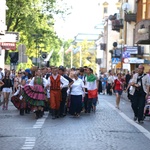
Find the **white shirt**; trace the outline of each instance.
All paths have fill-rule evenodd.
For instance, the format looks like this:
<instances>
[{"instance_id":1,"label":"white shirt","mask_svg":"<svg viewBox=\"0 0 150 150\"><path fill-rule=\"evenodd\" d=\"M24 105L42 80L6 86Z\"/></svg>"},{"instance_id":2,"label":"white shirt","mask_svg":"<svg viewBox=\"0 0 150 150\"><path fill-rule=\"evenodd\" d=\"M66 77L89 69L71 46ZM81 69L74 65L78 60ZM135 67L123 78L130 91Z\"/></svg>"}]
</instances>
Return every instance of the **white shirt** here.
<instances>
[{"instance_id":1,"label":"white shirt","mask_svg":"<svg viewBox=\"0 0 150 150\"><path fill-rule=\"evenodd\" d=\"M71 95L83 95L83 91L84 85L83 81L79 78L77 80L73 79L74 81L74 82L71 86Z\"/></svg>"},{"instance_id":2,"label":"white shirt","mask_svg":"<svg viewBox=\"0 0 150 150\"><path fill-rule=\"evenodd\" d=\"M1 70L0 72L0 80L2 80L4 75L4 74Z\"/></svg>"},{"instance_id":3,"label":"white shirt","mask_svg":"<svg viewBox=\"0 0 150 150\"><path fill-rule=\"evenodd\" d=\"M61 88L68 87L69 81L65 78L62 76L60 76L60 80L61 84L60 86ZM52 74L52 75L55 81L56 79L58 75L59 74L55 75ZM51 84L50 78L49 76L48 81L48 83L51 87L50 82Z\"/></svg>"},{"instance_id":4,"label":"white shirt","mask_svg":"<svg viewBox=\"0 0 150 150\"><path fill-rule=\"evenodd\" d=\"M47 80L44 78L43 79L43 84L45 88L48 84ZM31 86L35 85L34 84L34 81L35 77L33 77L29 84Z\"/></svg>"},{"instance_id":5,"label":"white shirt","mask_svg":"<svg viewBox=\"0 0 150 150\"><path fill-rule=\"evenodd\" d=\"M147 93L147 89L150 85L150 82L148 74L142 77L142 86L145 93ZM137 83L138 73L134 74L133 78L132 83L136 83L135 84ZM133 95L135 91L135 87L134 86L130 92L131 95Z\"/></svg>"},{"instance_id":6,"label":"white shirt","mask_svg":"<svg viewBox=\"0 0 150 150\"><path fill-rule=\"evenodd\" d=\"M107 82L110 84L112 84L114 82L114 78L111 74L108 78Z\"/></svg>"}]
</instances>

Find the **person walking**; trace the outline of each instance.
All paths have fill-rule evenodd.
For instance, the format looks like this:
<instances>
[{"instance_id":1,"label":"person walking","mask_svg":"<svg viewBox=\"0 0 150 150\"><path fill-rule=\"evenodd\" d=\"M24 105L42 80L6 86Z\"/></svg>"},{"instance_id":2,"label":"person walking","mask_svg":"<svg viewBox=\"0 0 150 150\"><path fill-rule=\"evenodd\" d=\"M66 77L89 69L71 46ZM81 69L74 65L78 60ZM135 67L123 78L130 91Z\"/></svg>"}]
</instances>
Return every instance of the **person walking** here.
<instances>
[{"instance_id":1,"label":"person walking","mask_svg":"<svg viewBox=\"0 0 150 150\"><path fill-rule=\"evenodd\" d=\"M143 123L143 114L144 110L145 102L148 96L149 92L150 82L148 74L145 74L144 71L144 67L143 65L139 65L138 68L138 73L134 74L132 84L133 87L131 92L129 93L133 95L132 108L133 106L134 116L134 122L135 120L136 122L137 118L139 123Z\"/></svg>"},{"instance_id":2,"label":"person walking","mask_svg":"<svg viewBox=\"0 0 150 150\"><path fill-rule=\"evenodd\" d=\"M96 76L93 74L93 70L91 68L87 68L87 73L85 81L86 79L86 85L88 93L88 104L87 109L88 107L88 113L92 112L91 111L92 108L95 113L96 109L96 105L98 100L98 91L99 81L98 81Z\"/></svg>"},{"instance_id":3,"label":"person walking","mask_svg":"<svg viewBox=\"0 0 150 150\"><path fill-rule=\"evenodd\" d=\"M74 74L74 82L71 86L71 90L70 94L71 96L70 100L71 100L70 104L70 108L69 110L70 114L74 116L75 117L79 117L82 109L82 98L84 97L85 93L84 83L83 83L82 79L79 78L78 75L77 71L74 71L73 76Z\"/></svg>"},{"instance_id":4,"label":"person walking","mask_svg":"<svg viewBox=\"0 0 150 150\"><path fill-rule=\"evenodd\" d=\"M56 67L52 67L52 74L48 79L48 83L50 87L50 106L52 114L52 119L58 118L59 116L60 103L62 99L61 90L62 89L65 87L68 87L69 82L68 81L67 79L66 79L62 76L58 74L58 68Z\"/></svg>"},{"instance_id":5,"label":"person walking","mask_svg":"<svg viewBox=\"0 0 150 150\"><path fill-rule=\"evenodd\" d=\"M5 84L2 86L3 99L3 103L2 110L8 110L8 108L9 96L11 92L13 87L10 77L10 71L7 71L5 74L4 79L1 81Z\"/></svg>"},{"instance_id":6,"label":"person walking","mask_svg":"<svg viewBox=\"0 0 150 150\"><path fill-rule=\"evenodd\" d=\"M63 87L61 90L62 100L61 100L59 113L60 117L62 117L66 116L66 107L65 106L67 98L67 93L68 87L70 87L73 83L74 81L69 77L67 77L69 76L65 74L66 68L63 66L59 66L59 74L64 77L64 78L68 80L69 84L67 87Z\"/></svg>"},{"instance_id":7,"label":"person walking","mask_svg":"<svg viewBox=\"0 0 150 150\"><path fill-rule=\"evenodd\" d=\"M44 105L45 107L45 102L46 98L45 93L45 88L47 88L48 84L46 79L42 77L42 74L40 69L38 69L35 73L35 77L33 77L29 84L26 84L23 89L23 95L22 95L25 100L32 106L36 114L36 119L41 118L43 115L44 111L43 110Z\"/></svg>"},{"instance_id":8,"label":"person walking","mask_svg":"<svg viewBox=\"0 0 150 150\"><path fill-rule=\"evenodd\" d=\"M112 95L112 90L113 92L112 85L114 81L114 77L113 79L112 71L110 69L109 72L107 83L107 94Z\"/></svg>"},{"instance_id":9,"label":"person walking","mask_svg":"<svg viewBox=\"0 0 150 150\"><path fill-rule=\"evenodd\" d=\"M116 96L116 108L120 109L119 104L120 104L120 100L123 90L123 82L121 78L121 73L118 73L117 75L117 79L115 79L114 84L113 82L114 86L113 84Z\"/></svg>"}]
</instances>

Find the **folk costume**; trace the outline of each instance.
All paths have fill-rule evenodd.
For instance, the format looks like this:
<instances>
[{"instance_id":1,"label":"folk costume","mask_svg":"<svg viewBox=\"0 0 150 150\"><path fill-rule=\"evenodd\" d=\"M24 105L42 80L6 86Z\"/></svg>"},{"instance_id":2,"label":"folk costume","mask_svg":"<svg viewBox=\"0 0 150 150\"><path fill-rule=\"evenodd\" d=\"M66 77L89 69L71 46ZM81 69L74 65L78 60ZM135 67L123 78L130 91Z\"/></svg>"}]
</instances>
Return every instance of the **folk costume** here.
<instances>
[{"instance_id":1,"label":"folk costume","mask_svg":"<svg viewBox=\"0 0 150 150\"><path fill-rule=\"evenodd\" d=\"M92 106L94 106L95 109L96 107L96 106L98 95L97 81L97 77L93 74L89 75L87 75L85 79L86 81L86 85L88 93L88 104L87 108L88 106L87 110L88 108L88 113L92 112L91 111Z\"/></svg>"},{"instance_id":2,"label":"folk costume","mask_svg":"<svg viewBox=\"0 0 150 150\"><path fill-rule=\"evenodd\" d=\"M53 73L48 79L48 82L50 86L50 107L52 111L52 119L54 119L59 116L59 111L60 105L61 99L62 101L61 89L68 86L69 83L67 79L66 79L62 76L58 74L54 75Z\"/></svg>"},{"instance_id":3,"label":"folk costume","mask_svg":"<svg viewBox=\"0 0 150 150\"><path fill-rule=\"evenodd\" d=\"M44 89L47 85L47 80L44 78L38 76L34 77L30 82L29 85L25 85L23 92L23 96L27 102L29 102L32 107L32 109L33 107L36 113L36 117L38 120L38 118L43 116L43 110L41 109L37 109L39 108L43 108L45 105L46 96L45 95L45 91Z\"/></svg>"},{"instance_id":4,"label":"folk costume","mask_svg":"<svg viewBox=\"0 0 150 150\"><path fill-rule=\"evenodd\" d=\"M23 87L24 86L18 86L18 88L16 92L15 92L11 98L11 101L18 110L20 110L20 115L24 115L24 111L26 107L26 102L24 98L22 97Z\"/></svg>"}]
</instances>

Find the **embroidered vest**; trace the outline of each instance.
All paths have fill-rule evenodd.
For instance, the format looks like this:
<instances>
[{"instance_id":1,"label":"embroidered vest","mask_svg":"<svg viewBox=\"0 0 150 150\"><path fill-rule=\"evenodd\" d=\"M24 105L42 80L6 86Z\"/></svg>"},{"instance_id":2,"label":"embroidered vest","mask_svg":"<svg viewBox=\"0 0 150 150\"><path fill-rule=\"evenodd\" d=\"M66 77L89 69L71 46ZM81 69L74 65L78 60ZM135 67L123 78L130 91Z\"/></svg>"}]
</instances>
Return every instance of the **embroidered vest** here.
<instances>
[{"instance_id":1,"label":"embroidered vest","mask_svg":"<svg viewBox=\"0 0 150 150\"><path fill-rule=\"evenodd\" d=\"M50 76L51 84L51 85L50 89L53 90L60 90L60 83L61 85L60 78L62 76L58 75L56 79L56 80L52 77L54 76Z\"/></svg>"},{"instance_id":2,"label":"embroidered vest","mask_svg":"<svg viewBox=\"0 0 150 150\"><path fill-rule=\"evenodd\" d=\"M43 78L39 77L35 77L34 80L34 84L43 85Z\"/></svg>"}]
</instances>

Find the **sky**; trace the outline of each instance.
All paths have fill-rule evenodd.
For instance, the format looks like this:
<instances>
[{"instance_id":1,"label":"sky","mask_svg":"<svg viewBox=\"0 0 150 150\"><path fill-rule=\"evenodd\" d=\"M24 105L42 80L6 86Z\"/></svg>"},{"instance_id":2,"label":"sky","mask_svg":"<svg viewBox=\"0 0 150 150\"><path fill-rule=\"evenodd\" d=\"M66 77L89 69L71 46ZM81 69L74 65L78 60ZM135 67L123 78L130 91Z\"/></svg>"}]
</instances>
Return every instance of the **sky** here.
<instances>
[{"instance_id":1,"label":"sky","mask_svg":"<svg viewBox=\"0 0 150 150\"><path fill-rule=\"evenodd\" d=\"M56 18L55 29L58 35L64 38L65 39L73 38L79 33L89 33L94 32L94 26L100 23L100 13L98 4L97 0L66 0L68 5L72 6L71 13L65 20L64 22L63 19L59 18Z\"/></svg>"}]
</instances>

